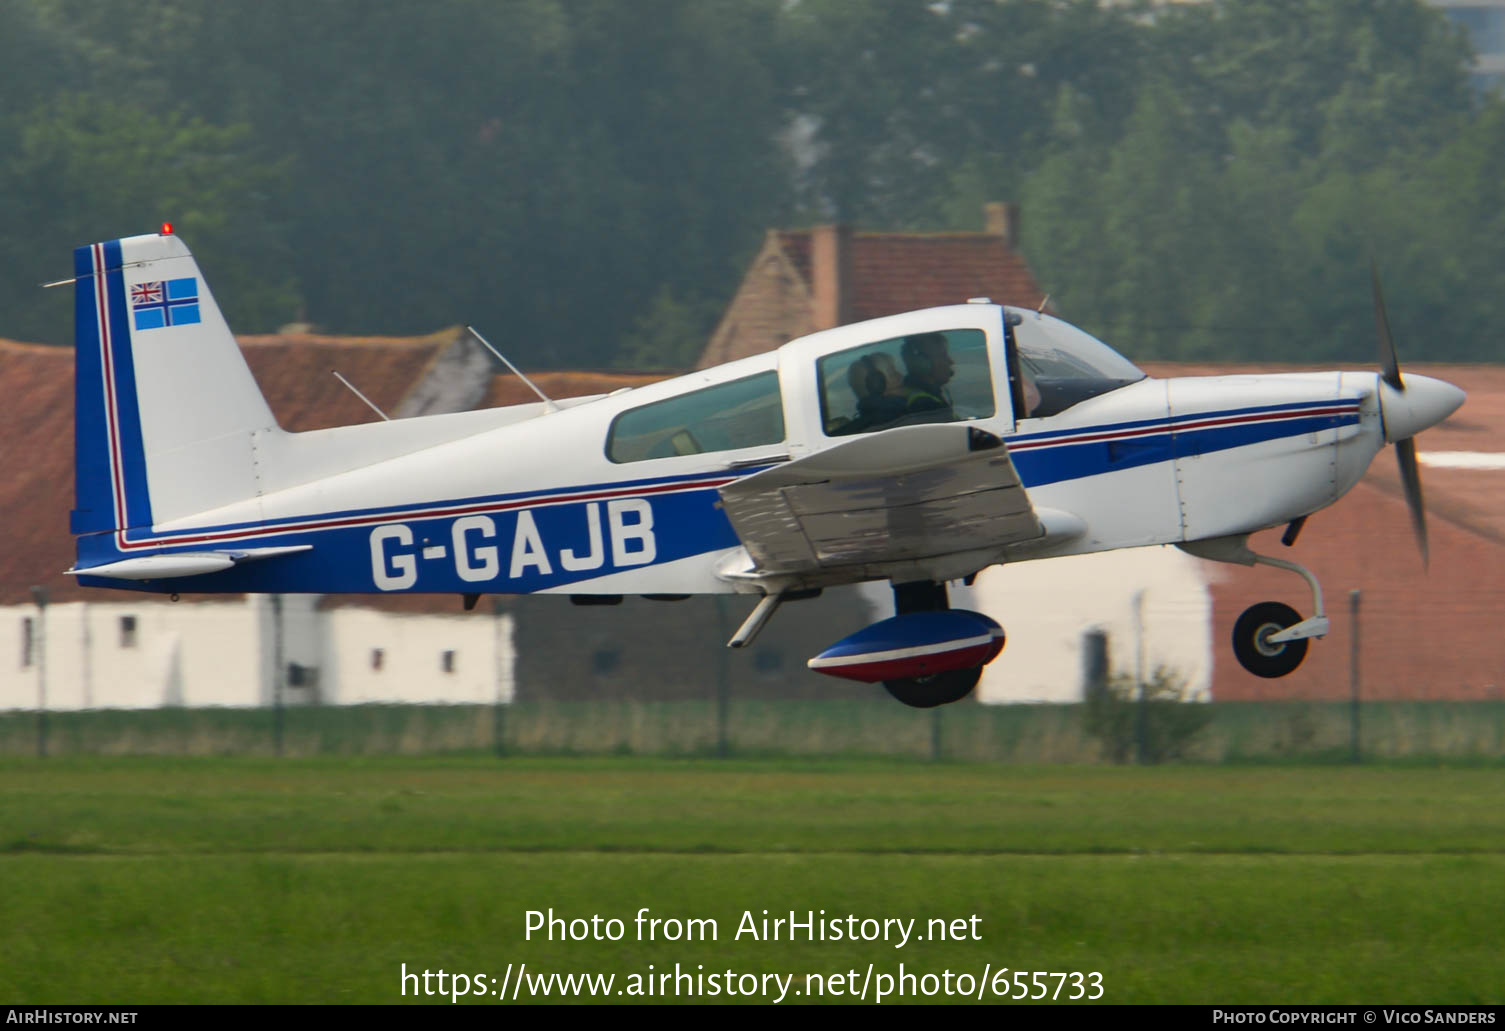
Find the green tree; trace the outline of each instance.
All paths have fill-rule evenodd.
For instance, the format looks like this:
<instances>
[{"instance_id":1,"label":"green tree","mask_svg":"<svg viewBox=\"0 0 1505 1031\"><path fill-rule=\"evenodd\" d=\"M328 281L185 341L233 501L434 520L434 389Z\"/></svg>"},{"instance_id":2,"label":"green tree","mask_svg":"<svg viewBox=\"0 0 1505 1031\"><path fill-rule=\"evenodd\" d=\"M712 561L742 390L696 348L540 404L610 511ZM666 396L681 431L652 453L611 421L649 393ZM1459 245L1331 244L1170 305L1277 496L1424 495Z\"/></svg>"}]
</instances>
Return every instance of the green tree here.
<instances>
[{"instance_id":1,"label":"green tree","mask_svg":"<svg viewBox=\"0 0 1505 1031\"><path fill-rule=\"evenodd\" d=\"M1368 289L1368 263L1374 258L1391 283L1416 284L1391 310L1397 327L1428 341L1428 357L1465 357L1472 341L1464 325L1477 327L1489 317L1468 314L1494 307L1495 273L1474 262L1468 282L1456 274L1460 254L1473 244L1489 249L1472 227L1497 221L1493 211L1444 184L1448 175L1464 180L1490 151L1491 103L1479 108L1467 89L1467 48L1441 14L1420 4L1256 0L1162 11L1144 25L1146 57L1132 118L1122 121L1098 117L1093 132L1066 131L1082 110L1058 116L1047 154L1026 180L1025 246L1066 313L1139 357L1373 361L1373 312Z\"/></svg>"},{"instance_id":2,"label":"green tree","mask_svg":"<svg viewBox=\"0 0 1505 1031\"><path fill-rule=\"evenodd\" d=\"M196 254L216 287L231 324L248 331L269 330L294 317L298 297L271 211L271 198L281 185L276 165L258 160L248 147L247 127L220 128L177 115L158 116L134 106L76 93L45 104L20 121L16 146L0 165L0 222L11 228L3 243L5 265L19 272L0 288L0 309L7 312L7 333L27 339L58 343L71 341L71 298L66 291L40 291L35 284L71 274L71 246L154 230L161 221L173 221L178 231L195 242Z\"/></svg>"},{"instance_id":3,"label":"green tree","mask_svg":"<svg viewBox=\"0 0 1505 1031\"><path fill-rule=\"evenodd\" d=\"M1466 42L1441 13L1418 0L1245 0L1182 5L1105 5L1093 0L644 0L462 0L228 4L215 0L0 0L0 215L8 229L0 253L26 279L56 278L69 244L146 230L170 216L202 260L237 329L269 328L299 309L331 331L416 332L469 320L529 366L678 365L697 349L768 226L839 218L872 228L976 228L983 201L1023 199L1024 250L1059 311L1139 356L1370 359L1374 349L1367 269L1372 256L1386 277L1404 357L1492 357L1501 304L1500 105L1469 92ZM68 319L64 300L8 286L6 333L57 338Z\"/></svg>"},{"instance_id":4,"label":"green tree","mask_svg":"<svg viewBox=\"0 0 1505 1031\"><path fill-rule=\"evenodd\" d=\"M482 325L519 360L534 366L606 365L664 288L701 310L709 297L723 297L790 190L784 153L777 144L785 113L771 58L779 0L659 0L643 6L600 0L438 0L424 6L390 0L334 5L271 0L251 6L207 0L144 0L108 5L82 0L35 0L46 22L76 39L91 72L79 91L128 99L143 109L212 126L250 126L244 149L274 158L286 178L268 225L279 235L310 320L336 331L415 332L464 320Z\"/></svg>"},{"instance_id":5,"label":"green tree","mask_svg":"<svg viewBox=\"0 0 1505 1031\"><path fill-rule=\"evenodd\" d=\"M939 223L974 230L983 201L1015 198L1026 173L1040 161L1057 95L1067 86L1112 120L1126 117L1143 52L1136 23L1126 13L1086 0L1058 3L1041 0L957 0L943 5L917 0L858 5L839 0L806 0L789 8L785 20L789 51L795 55L790 104L804 135L801 202L812 217L841 219L884 228L933 228Z\"/></svg>"}]
</instances>

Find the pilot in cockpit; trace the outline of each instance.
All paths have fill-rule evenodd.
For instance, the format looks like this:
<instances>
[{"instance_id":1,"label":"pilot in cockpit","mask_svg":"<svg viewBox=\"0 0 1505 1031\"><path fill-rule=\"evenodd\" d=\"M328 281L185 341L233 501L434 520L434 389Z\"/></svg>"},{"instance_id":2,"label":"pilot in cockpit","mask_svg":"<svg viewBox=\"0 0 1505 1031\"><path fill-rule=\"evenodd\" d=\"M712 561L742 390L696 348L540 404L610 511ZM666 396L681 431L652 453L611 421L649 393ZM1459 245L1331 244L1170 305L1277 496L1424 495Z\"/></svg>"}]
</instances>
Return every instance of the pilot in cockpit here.
<instances>
[{"instance_id":1,"label":"pilot in cockpit","mask_svg":"<svg viewBox=\"0 0 1505 1031\"><path fill-rule=\"evenodd\" d=\"M952 400L946 385L954 376L954 364L945 335L938 331L906 337L901 350L906 372L903 383L906 401L906 412L910 414L935 411L948 411L952 409ZM944 418L936 421L950 421Z\"/></svg>"}]
</instances>

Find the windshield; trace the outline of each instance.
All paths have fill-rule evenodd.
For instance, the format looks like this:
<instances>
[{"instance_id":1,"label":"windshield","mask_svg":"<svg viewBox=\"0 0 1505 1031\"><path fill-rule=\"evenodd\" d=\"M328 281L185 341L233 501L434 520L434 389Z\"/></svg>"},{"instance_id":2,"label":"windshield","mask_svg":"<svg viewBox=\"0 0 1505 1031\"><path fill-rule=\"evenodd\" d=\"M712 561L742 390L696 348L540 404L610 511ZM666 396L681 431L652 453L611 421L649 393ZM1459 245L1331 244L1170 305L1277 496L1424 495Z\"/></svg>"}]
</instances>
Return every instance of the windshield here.
<instances>
[{"instance_id":1,"label":"windshield","mask_svg":"<svg viewBox=\"0 0 1505 1031\"><path fill-rule=\"evenodd\" d=\"M1080 402L1145 378L1145 373L1109 347L1083 331L1053 316L1010 308L1009 312L1021 318L1013 329L1024 386L1026 405L1025 417L1036 418L1054 415Z\"/></svg>"}]
</instances>

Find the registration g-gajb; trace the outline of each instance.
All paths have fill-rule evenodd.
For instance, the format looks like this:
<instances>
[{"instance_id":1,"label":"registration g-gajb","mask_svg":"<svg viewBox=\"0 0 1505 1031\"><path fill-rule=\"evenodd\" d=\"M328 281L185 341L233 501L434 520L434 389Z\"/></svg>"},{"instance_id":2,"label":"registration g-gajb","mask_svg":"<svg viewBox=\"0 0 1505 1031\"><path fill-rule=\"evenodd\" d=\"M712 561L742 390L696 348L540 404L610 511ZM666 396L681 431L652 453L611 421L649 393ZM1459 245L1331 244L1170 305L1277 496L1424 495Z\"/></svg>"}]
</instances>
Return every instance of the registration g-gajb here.
<instances>
[{"instance_id":1,"label":"registration g-gajb","mask_svg":"<svg viewBox=\"0 0 1505 1031\"><path fill-rule=\"evenodd\" d=\"M1155 379L1091 336L1047 314L976 300L816 332L767 353L625 392L294 433L277 426L188 247L165 226L163 232L80 247L75 253L76 391L76 506L71 515L80 584L168 593L267 592L425 592L463 595L554 593L601 604L628 595L746 594L755 604L730 643L745 646L781 604L835 585L877 580L892 584L896 615L849 636L809 661L814 670L884 686L904 703L926 707L964 698L1004 645L1003 628L983 614L950 608L946 585L993 565L1168 543L1210 560L1277 565L1307 579L1313 597L1310 617L1271 601L1252 606L1237 623L1233 645L1240 662L1257 676L1285 676L1328 627L1319 583L1302 565L1249 551L1250 533L1284 524L1293 544L1304 520L1351 489L1386 442L1395 444L1422 548L1426 537L1413 436L1451 414L1465 399L1452 384L1399 372L1378 291L1381 370Z\"/></svg>"}]
</instances>

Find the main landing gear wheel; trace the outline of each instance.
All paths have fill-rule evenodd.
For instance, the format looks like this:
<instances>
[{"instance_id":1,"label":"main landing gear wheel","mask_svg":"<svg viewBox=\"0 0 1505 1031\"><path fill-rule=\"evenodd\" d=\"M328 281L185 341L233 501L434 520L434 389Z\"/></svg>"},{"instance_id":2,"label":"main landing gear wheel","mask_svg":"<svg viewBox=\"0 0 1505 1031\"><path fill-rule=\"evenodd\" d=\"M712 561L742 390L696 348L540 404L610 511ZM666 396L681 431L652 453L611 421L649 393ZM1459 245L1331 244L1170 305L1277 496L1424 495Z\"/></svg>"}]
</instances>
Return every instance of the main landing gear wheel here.
<instances>
[{"instance_id":1,"label":"main landing gear wheel","mask_svg":"<svg viewBox=\"0 0 1505 1031\"><path fill-rule=\"evenodd\" d=\"M1302 621L1300 614L1287 605L1276 602L1262 602L1249 607L1238 619L1233 630L1233 649L1238 660L1248 672L1264 678L1278 678L1290 674L1301 664L1307 652L1309 640L1305 638L1273 644L1267 640L1270 636Z\"/></svg>"},{"instance_id":2,"label":"main landing gear wheel","mask_svg":"<svg viewBox=\"0 0 1505 1031\"><path fill-rule=\"evenodd\" d=\"M886 689L894 698L908 706L916 708L930 708L959 701L971 693L981 676L981 666L938 673L927 677L887 680L883 682Z\"/></svg>"}]
</instances>

